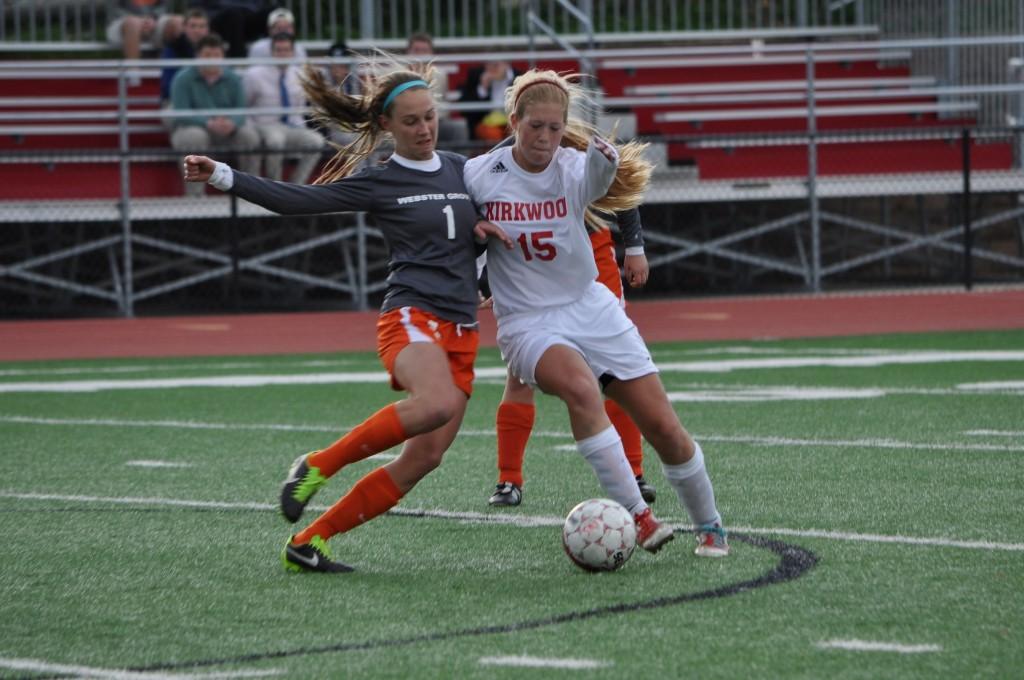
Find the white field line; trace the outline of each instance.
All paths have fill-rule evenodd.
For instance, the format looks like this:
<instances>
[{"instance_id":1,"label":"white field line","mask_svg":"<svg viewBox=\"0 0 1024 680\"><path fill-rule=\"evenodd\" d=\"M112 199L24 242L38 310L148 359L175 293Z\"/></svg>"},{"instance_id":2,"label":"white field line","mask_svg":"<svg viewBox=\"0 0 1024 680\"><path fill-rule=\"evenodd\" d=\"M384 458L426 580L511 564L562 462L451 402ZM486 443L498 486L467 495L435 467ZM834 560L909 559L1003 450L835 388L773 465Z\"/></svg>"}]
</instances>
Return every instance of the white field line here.
<instances>
[{"instance_id":1,"label":"white field line","mask_svg":"<svg viewBox=\"0 0 1024 680\"><path fill-rule=\"evenodd\" d=\"M898 352L865 356L819 357L782 357L758 359L743 359L688 362L669 362L658 364L660 370L666 372L728 372L745 369L781 369L811 367L877 367L889 365L898 365L961 362L1015 362L1024 361L1024 351L920 351L918 352Z\"/></svg>"},{"instance_id":2,"label":"white field line","mask_svg":"<svg viewBox=\"0 0 1024 680\"><path fill-rule=\"evenodd\" d=\"M987 436L1010 437L1024 437L1024 431L1013 431L991 430L971 430L963 432L964 435L969 436Z\"/></svg>"},{"instance_id":3,"label":"white field line","mask_svg":"<svg viewBox=\"0 0 1024 680\"><path fill-rule=\"evenodd\" d=\"M186 468L193 467L192 463L179 462L155 460L132 460L125 463L126 466L147 468Z\"/></svg>"},{"instance_id":4,"label":"white field line","mask_svg":"<svg viewBox=\"0 0 1024 680\"><path fill-rule=\"evenodd\" d=\"M836 649L849 651L870 652L889 652L905 654L918 653L929 653L942 651L942 646L935 644L928 644L908 645L895 643L850 639L852 640L834 640L818 642L816 646L822 649Z\"/></svg>"},{"instance_id":5,"label":"white field line","mask_svg":"<svg viewBox=\"0 0 1024 680\"><path fill-rule=\"evenodd\" d=\"M888 439L858 439L842 440L812 439L766 436L745 436L698 434L696 438L705 442L736 443L770 447L812 446L817 447L849 447L906 450L967 451L1024 452L1024 445L1010 445L944 441L933 443L910 442ZM280 431L343 434L351 428L343 426L323 425L300 425L257 423L251 424L169 420L134 420L103 418L97 419L71 418L50 418L8 415L0 415L0 423L53 426L157 427L184 429L236 431ZM566 439L571 442L572 434L568 431L554 431L536 430L530 435L534 437ZM459 437L496 437L494 430L460 429ZM376 454L382 458L392 454Z\"/></svg>"},{"instance_id":6,"label":"white field line","mask_svg":"<svg viewBox=\"0 0 1024 680\"><path fill-rule=\"evenodd\" d=\"M1017 391L1024 390L1024 381L993 381L970 383L962 383L957 385L957 389L967 391L972 391L976 390L987 391L1001 390L1010 391Z\"/></svg>"},{"instance_id":7,"label":"white field line","mask_svg":"<svg viewBox=\"0 0 1024 680\"><path fill-rule=\"evenodd\" d=\"M820 538L842 541L898 544L907 545L1018 552L1024 552L1024 543L1002 543L987 541L968 541L944 538L913 537L894 535L864 534L825 530L730 526L731 530L742 533ZM180 507L202 509L277 511L278 505L270 503L206 501L151 497L109 497L82 495L53 494L0 490L0 497L28 501L57 501L75 503L101 503L119 505ZM478 524L499 524L525 528L562 526L564 517L493 513L467 512L420 508L394 508L387 513L398 516L419 516L442 519L449 519ZM680 528L691 530L691 526L669 517L662 517L662 521L667 521ZM326 510L327 506L311 505L307 508L316 511Z\"/></svg>"},{"instance_id":8,"label":"white field line","mask_svg":"<svg viewBox=\"0 0 1024 680\"><path fill-rule=\"evenodd\" d=\"M526 656L496 656L494 657L481 657L477 663L484 665L510 667L541 668L548 668L572 670L587 670L611 667L612 662L607 662L589 659L561 658L546 658Z\"/></svg>"},{"instance_id":9,"label":"white field line","mask_svg":"<svg viewBox=\"0 0 1024 680\"><path fill-rule=\"evenodd\" d=\"M159 389L205 387L227 387L238 388L289 385L367 383L382 383L388 380L384 371L345 372L297 374L229 375L155 379L115 380L25 381L0 383L0 393L21 392L90 392L125 389ZM875 367L899 364L918 364L991 361L1006 362L1024 361L1024 351L921 351L859 356L774 357L770 358L718 360L661 363L658 368L663 372L728 372L745 369L786 369L808 367ZM505 367L478 367L475 374L482 379L506 377ZM1006 389L1018 389L1015 382L1004 383Z\"/></svg>"},{"instance_id":10,"label":"white field line","mask_svg":"<svg viewBox=\"0 0 1024 680\"><path fill-rule=\"evenodd\" d=\"M360 363L351 359L321 359L294 361L219 361L183 363L157 363L102 366L79 365L75 366L0 369L0 376L41 376L122 374L195 370L209 371L216 370L265 369L270 368L277 369L290 367L311 368L337 367ZM781 356L804 355L846 356L867 356L892 353L884 349L802 348L780 348L745 346L729 346L694 349L653 350L652 354L657 357L737 355L752 356Z\"/></svg>"},{"instance_id":11,"label":"white field line","mask_svg":"<svg viewBox=\"0 0 1024 680\"><path fill-rule=\"evenodd\" d=\"M217 370L262 369L277 369L290 367L311 368L335 367L355 364L355 360L341 359L333 360L277 361L270 362L244 361L197 363L176 363L136 364L109 366L80 366L14 369L0 369L0 376L25 376L36 375L41 376L107 374L120 374L198 370L204 371Z\"/></svg>"},{"instance_id":12,"label":"white field line","mask_svg":"<svg viewBox=\"0 0 1024 680\"><path fill-rule=\"evenodd\" d=\"M39 673L69 675L79 678L101 678L105 680L203 680L270 677L284 674L283 669L229 671L197 674L173 674L153 672L141 672L52 663L33 659L7 658L0 657L0 668Z\"/></svg>"}]
</instances>

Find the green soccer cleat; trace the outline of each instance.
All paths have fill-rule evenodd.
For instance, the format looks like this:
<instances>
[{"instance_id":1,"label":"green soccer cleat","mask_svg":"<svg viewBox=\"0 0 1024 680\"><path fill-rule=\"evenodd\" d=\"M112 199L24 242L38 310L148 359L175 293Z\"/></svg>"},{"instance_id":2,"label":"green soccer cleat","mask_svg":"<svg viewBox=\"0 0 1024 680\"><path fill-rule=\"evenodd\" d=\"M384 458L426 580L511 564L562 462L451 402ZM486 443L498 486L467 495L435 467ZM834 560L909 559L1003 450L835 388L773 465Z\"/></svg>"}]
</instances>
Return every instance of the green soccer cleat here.
<instances>
[{"instance_id":1,"label":"green soccer cleat","mask_svg":"<svg viewBox=\"0 0 1024 680\"><path fill-rule=\"evenodd\" d=\"M294 523L298 521L302 514L306 505L313 496L327 482L327 477L320 474L319 468L310 466L306 461L310 454L304 454L295 460L283 485L280 497L280 512L289 522Z\"/></svg>"},{"instance_id":2,"label":"green soccer cleat","mask_svg":"<svg viewBox=\"0 0 1024 680\"><path fill-rule=\"evenodd\" d=\"M354 568L343 563L332 560L329 548L324 540L318 535L313 537L309 544L295 545L291 537L282 551L282 562L286 571L297 573L306 572L335 573L353 572Z\"/></svg>"}]
</instances>

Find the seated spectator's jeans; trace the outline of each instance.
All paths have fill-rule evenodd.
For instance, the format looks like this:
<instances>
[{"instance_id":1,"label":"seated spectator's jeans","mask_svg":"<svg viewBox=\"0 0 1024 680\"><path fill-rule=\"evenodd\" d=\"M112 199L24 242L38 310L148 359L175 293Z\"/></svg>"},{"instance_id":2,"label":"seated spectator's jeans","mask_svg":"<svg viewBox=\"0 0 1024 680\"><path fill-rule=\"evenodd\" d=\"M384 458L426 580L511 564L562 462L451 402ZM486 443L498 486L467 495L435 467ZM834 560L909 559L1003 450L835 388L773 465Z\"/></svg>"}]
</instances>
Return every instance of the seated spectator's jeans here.
<instances>
[{"instance_id":1,"label":"seated spectator's jeans","mask_svg":"<svg viewBox=\"0 0 1024 680\"><path fill-rule=\"evenodd\" d=\"M314 130L305 127L291 126L280 123L264 123L255 126L259 133L264 149L281 151L284 153L268 153L265 157L265 177L275 180L282 180L282 168L285 157L297 158L298 162L289 180L294 183L305 184L308 180L321 156L325 143L324 138Z\"/></svg>"},{"instance_id":2,"label":"seated spectator's jeans","mask_svg":"<svg viewBox=\"0 0 1024 680\"><path fill-rule=\"evenodd\" d=\"M260 147L260 138L258 133L251 125L243 125L227 137L212 134L205 128L197 126L182 126L175 129L171 136L172 147L187 154L208 154L223 150L238 152L237 166L241 171L251 174L259 174L260 155L250 152ZM205 185L201 183L185 183L185 192L187 196L198 197L204 194ZM214 160L225 160L219 157Z\"/></svg>"}]
</instances>

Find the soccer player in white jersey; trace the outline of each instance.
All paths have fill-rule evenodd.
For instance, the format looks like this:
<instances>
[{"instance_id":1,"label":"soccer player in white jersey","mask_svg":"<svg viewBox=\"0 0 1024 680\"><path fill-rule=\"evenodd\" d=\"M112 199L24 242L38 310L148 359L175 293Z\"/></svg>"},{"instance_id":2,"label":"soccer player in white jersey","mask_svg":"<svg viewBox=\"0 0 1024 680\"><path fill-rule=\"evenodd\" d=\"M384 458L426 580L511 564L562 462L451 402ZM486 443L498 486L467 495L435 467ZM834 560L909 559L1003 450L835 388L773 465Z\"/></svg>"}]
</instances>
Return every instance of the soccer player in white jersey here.
<instances>
[{"instance_id":1,"label":"soccer player in white jersey","mask_svg":"<svg viewBox=\"0 0 1024 680\"><path fill-rule=\"evenodd\" d=\"M657 521L642 498L624 454L623 447L603 408L601 389L628 412L661 459L664 473L696 528L698 556L723 557L730 551L701 448L683 427L666 394L644 342L612 292L596 281L597 271L590 242L583 224L588 205L613 210L635 207L650 176L650 166L640 158L640 145L628 144L617 149L595 136L589 127L568 116L571 102L581 95L578 87L553 71L532 70L516 79L506 94L506 111L517 142L468 161L464 169L467 189L486 218L500 226L516 245L511 251L488 246L489 279L498 327L498 345L512 375L564 400L568 408L571 427L579 452L590 463L606 492L635 515L640 546L653 553L674 537L671 528Z\"/></svg>"},{"instance_id":2,"label":"soccer player in white jersey","mask_svg":"<svg viewBox=\"0 0 1024 680\"><path fill-rule=\"evenodd\" d=\"M403 69L380 74L360 97L343 93L329 86L319 72L307 69L305 89L317 113L357 136L350 146L338 152L315 186L277 182L239 172L203 156L188 156L185 161L186 181L203 181L282 214L312 214L363 210L373 215L389 246L388 286L377 326L378 352L395 389L408 391L408 397L382 408L331 445L295 459L280 493L281 512L289 522L297 522L313 495L342 468L404 442L400 456L359 479L342 498L302 530L290 536L281 554L287 571L348 572L353 568L332 558L326 541L386 512L437 466L459 429L471 392L478 341L476 247L486 237L507 238L492 224L480 221L463 182L463 155L436 151L437 117L428 68L422 74ZM395 152L387 161L349 176L375 150L385 133L394 137Z\"/></svg>"}]
</instances>

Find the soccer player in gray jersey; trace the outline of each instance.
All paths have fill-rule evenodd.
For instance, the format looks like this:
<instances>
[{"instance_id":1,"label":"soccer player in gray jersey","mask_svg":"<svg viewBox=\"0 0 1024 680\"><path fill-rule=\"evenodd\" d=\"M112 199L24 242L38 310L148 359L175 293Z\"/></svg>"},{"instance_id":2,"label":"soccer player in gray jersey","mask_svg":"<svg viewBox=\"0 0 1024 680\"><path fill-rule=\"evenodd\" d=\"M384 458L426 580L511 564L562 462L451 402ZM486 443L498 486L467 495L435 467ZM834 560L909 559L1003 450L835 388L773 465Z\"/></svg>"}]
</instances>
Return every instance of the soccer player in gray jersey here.
<instances>
[{"instance_id":1,"label":"soccer player in gray jersey","mask_svg":"<svg viewBox=\"0 0 1024 680\"><path fill-rule=\"evenodd\" d=\"M334 157L313 187L271 181L241 173L205 157L192 155L185 159L186 181L203 181L279 213L292 215L364 210L374 217L390 248L388 286L378 323L378 352L395 388L408 391L408 397L382 408L329 447L300 456L292 465L280 496L281 512L289 522L296 522L314 493L343 467L405 442L399 457L362 478L341 499L303 530L289 537L281 556L288 571L345 572L353 568L332 559L326 541L387 511L441 462L461 423L471 391L478 338L476 315L478 296L475 261L477 245L492 237L513 244L497 226L480 220L463 182L464 156L435 151L437 116L428 67L423 74L400 69L376 77L362 96L346 95L328 86L320 73L307 68L305 88L318 116L358 136ZM396 150L385 164L348 175L372 153L385 133L393 135Z\"/></svg>"}]
</instances>

